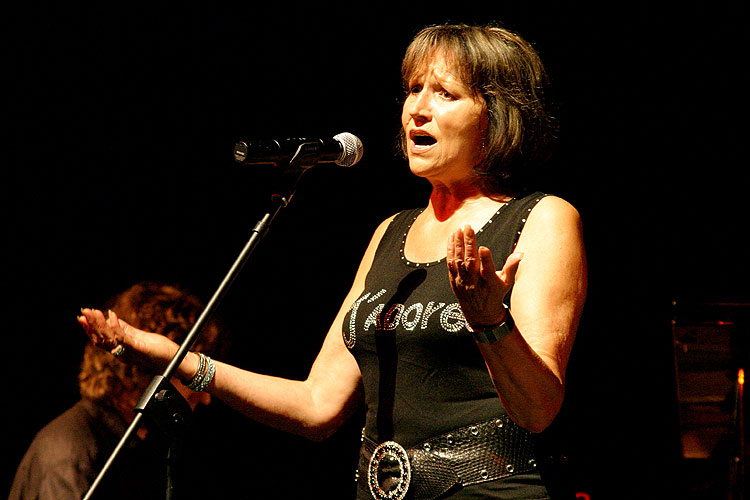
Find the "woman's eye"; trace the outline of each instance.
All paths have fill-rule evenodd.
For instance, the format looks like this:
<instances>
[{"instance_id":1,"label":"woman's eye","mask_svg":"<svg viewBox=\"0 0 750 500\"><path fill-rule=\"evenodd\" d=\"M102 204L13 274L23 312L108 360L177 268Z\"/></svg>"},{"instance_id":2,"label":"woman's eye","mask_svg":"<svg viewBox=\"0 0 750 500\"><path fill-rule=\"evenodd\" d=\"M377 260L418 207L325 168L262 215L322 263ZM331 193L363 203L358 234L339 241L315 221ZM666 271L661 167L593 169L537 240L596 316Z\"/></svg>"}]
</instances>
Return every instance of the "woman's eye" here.
<instances>
[{"instance_id":1,"label":"woman's eye","mask_svg":"<svg viewBox=\"0 0 750 500\"><path fill-rule=\"evenodd\" d=\"M452 100L456 98L449 92L445 90L441 90L439 94L444 98L448 100Z\"/></svg>"},{"instance_id":2,"label":"woman's eye","mask_svg":"<svg viewBox=\"0 0 750 500\"><path fill-rule=\"evenodd\" d=\"M421 92L422 88L422 86L420 85L412 85L411 87L410 85L409 92L412 94L417 94Z\"/></svg>"}]
</instances>

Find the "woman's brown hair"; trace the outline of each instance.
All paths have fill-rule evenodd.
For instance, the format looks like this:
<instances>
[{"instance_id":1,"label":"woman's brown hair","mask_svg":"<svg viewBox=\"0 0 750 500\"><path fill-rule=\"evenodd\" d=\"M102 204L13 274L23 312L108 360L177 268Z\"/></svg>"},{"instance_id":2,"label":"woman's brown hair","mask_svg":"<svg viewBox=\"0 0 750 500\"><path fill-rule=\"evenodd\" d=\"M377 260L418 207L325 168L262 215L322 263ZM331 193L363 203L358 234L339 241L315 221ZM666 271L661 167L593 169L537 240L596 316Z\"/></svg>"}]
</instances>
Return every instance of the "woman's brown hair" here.
<instances>
[{"instance_id":1,"label":"woman's brown hair","mask_svg":"<svg viewBox=\"0 0 750 500\"><path fill-rule=\"evenodd\" d=\"M488 126L482 153L483 160L475 167L475 172L482 177L486 189L491 193L515 195L522 191L530 168L548 159L555 134L554 121L547 112L544 101L544 87L547 82L546 72L537 53L531 45L516 34L503 28L492 26L438 25L425 28L417 34L407 49L402 62L402 80L407 93L411 79L434 57L444 57L474 94L483 98L488 116ZM402 131L402 145L405 149L405 139Z\"/></svg>"}]
</instances>

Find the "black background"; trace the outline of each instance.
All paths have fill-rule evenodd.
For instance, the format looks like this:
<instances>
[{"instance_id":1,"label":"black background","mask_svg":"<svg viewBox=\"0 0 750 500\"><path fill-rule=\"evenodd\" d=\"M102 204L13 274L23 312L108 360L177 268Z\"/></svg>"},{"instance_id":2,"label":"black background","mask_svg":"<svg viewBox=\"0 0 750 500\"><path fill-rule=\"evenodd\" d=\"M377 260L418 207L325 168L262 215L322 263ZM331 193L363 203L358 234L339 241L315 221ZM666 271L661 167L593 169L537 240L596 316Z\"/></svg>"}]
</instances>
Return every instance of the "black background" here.
<instances>
[{"instance_id":1,"label":"black background","mask_svg":"<svg viewBox=\"0 0 750 500\"><path fill-rule=\"evenodd\" d=\"M25 448L39 428L77 400L76 374L85 340L74 320L80 306L100 306L108 297L142 279L179 282L205 298L211 296L269 204L274 174L265 168L236 166L230 154L235 140L252 137L329 136L348 130L363 139L366 157L351 170L322 165L305 173L294 196L218 311L232 332L228 360L249 369L286 377L303 378L349 286L373 228L393 212L427 202L428 186L412 177L394 150L400 115L400 57L415 31L431 23L500 21L532 42L547 65L561 126L559 149L540 186L576 204L584 220L591 278L588 303L570 365L565 415L572 477L577 489L598 498L645 498L676 490L679 452L670 326L671 300L747 300L748 265L739 241L745 231L747 171L740 163L747 75L743 29L744 11L739 2L684 2L678 7L605 2L598 6L495 2L492 7L419 3L325 6L281 1L250 5L173 2L105 2L98 5L29 2L9 15L9 120L11 147L6 150L5 270L3 382L6 418L2 473L7 488ZM332 498L344 498L352 490L359 421L355 420L325 443L314 443L262 427L216 404L199 412L192 491L213 497L294 498L321 487Z\"/></svg>"}]
</instances>

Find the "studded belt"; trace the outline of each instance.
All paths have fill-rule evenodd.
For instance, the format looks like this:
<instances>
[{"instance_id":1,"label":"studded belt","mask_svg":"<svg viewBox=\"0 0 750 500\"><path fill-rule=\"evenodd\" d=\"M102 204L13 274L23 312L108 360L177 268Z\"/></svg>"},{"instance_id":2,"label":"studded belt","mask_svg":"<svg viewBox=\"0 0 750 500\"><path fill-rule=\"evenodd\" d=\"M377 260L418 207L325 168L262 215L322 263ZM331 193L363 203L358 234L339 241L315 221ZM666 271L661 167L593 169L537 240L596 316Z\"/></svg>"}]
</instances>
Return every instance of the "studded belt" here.
<instances>
[{"instance_id":1,"label":"studded belt","mask_svg":"<svg viewBox=\"0 0 750 500\"><path fill-rule=\"evenodd\" d=\"M358 476L360 487L370 491L375 500L401 500L410 492L410 498L417 500L429 500L437 497L456 485L469 485L497 479L515 474L533 472L537 467L531 433L520 427L504 416L485 422L460 428L428 440L408 450L392 440L378 444L363 435L359 461Z\"/></svg>"}]
</instances>

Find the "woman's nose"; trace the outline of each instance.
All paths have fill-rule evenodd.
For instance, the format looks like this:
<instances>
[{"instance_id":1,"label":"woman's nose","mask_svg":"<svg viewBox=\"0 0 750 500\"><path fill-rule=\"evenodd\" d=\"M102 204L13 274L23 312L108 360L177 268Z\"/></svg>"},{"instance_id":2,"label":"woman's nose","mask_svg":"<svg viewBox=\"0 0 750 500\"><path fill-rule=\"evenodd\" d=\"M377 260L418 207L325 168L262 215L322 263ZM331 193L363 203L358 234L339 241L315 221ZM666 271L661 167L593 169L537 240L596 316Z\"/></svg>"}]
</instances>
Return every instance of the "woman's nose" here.
<instances>
[{"instance_id":1,"label":"woman's nose","mask_svg":"<svg viewBox=\"0 0 750 500\"><path fill-rule=\"evenodd\" d=\"M428 94L423 90L418 93L412 94L412 98L408 110L410 116L417 122L421 122L428 121L431 117L431 108Z\"/></svg>"}]
</instances>

